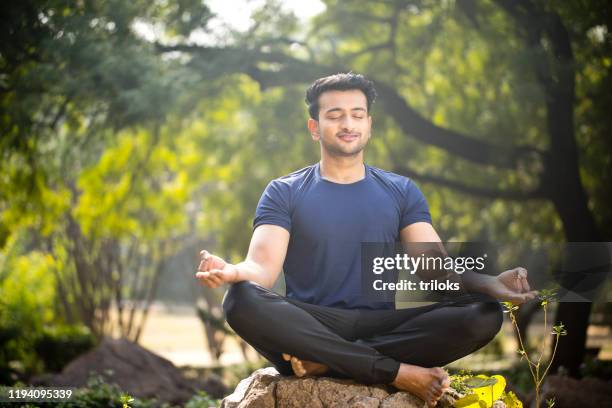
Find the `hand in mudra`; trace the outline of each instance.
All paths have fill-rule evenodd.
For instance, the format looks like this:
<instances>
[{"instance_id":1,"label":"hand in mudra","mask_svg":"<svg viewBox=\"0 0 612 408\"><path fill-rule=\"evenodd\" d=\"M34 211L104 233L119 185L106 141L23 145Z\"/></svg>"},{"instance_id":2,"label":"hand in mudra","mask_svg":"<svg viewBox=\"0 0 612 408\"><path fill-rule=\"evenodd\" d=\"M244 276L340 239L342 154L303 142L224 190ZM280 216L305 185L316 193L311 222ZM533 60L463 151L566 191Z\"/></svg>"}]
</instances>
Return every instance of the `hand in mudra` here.
<instances>
[{"instance_id":1,"label":"hand in mudra","mask_svg":"<svg viewBox=\"0 0 612 408\"><path fill-rule=\"evenodd\" d=\"M200 251L201 260L195 276L200 282L202 284L210 288L215 288L224 284L234 282L237 276L237 271L234 265L230 264L218 256L211 254L205 250Z\"/></svg>"},{"instance_id":2,"label":"hand in mudra","mask_svg":"<svg viewBox=\"0 0 612 408\"><path fill-rule=\"evenodd\" d=\"M518 267L503 272L490 281L486 288L486 292L497 299L504 301L509 301L515 304L521 304L533 299L537 296L538 292L531 289L527 279L528 274L526 268Z\"/></svg>"}]
</instances>

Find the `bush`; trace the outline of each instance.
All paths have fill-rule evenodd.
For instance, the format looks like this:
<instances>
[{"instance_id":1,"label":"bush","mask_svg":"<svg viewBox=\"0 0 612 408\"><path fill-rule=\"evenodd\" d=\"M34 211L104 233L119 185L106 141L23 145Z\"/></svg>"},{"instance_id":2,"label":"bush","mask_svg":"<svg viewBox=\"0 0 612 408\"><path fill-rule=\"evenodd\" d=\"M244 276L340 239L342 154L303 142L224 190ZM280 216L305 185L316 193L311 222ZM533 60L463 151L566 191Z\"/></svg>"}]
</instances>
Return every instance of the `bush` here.
<instances>
[{"instance_id":1,"label":"bush","mask_svg":"<svg viewBox=\"0 0 612 408\"><path fill-rule=\"evenodd\" d=\"M36 354L34 348L34 343L40 335L44 325L57 321L57 317L54 310L55 300L55 279L51 270L54 266L54 261L50 256L37 252L32 252L22 256L24 243L18 238L11 239L4 251L0 252L0 315L0 381L5 384L12 384L20 380L25 381L29 376L41 372L43 365Z\"/></svg>"},{"instance_id":2,"label":"bush","mask_svg":"<svg viewBox=\"0 0 612 408\"><path fill-rule=\"evenodd\" d=\"M194 396L185 404L184 408L202 408L219 407L222 402L211 397L204 391L200 391Z\"/></svg>"},{"instance_id":3,"label":"bush","mask_svg":"<svg viewBox=\"0 0 612 408\"><path fill-rule=\"evenodd\" d=\"M19 372L12 367L11 365L14 355L14 346L21 333L18 326L9 324L0 324L0 384L13 384L19 377Z\"/></svg>"},{"instance_id":4,"label":"bush","mask_svg":"<svg viewBox=\"0 0 612 408\"><path fill-rule=\"evenodd\" d=\"M97 408L122 407L125 402L129 401L129 408L148 408L159 407L160 403L156 399L145 400L131 397L127 394L116 384L106 382L102 376L95 375L89 378L86 388L77 389L70 401L58 403L53 403L53 407L64 408ZM166 403L161 407L170 407Z\"/></svg>"},{"instance_id":5,"label":"bush","mask_svg":"<svg viewBox=\"0 0 612 408\"><path fill-rule=\"evenodd\" d=\"M68 402L30 402L19 406L26 408L51 407L73 408L98 407L122 407L122 398L130 397L126 394L115 384L110 384L104 381L103 377L99 376L92 376L88 382L87 388L76 389ZM155 406L152 402L146 402L139 400L133 399L129 404L131 408L146 408ZM17 388L25 388L29 385L19 382L11 386ZM0 403L0 407L8 406L6 407L16 406L14 402L5 404ZM7 392L0 386L1 391L5 396Z\"/></svg>"},{"instance_id":6,"label":"bush","mask_svg":"<svg viewBox=\"0 0 612 408\"><path fill-rule=\"evenodd\" d=\"M224 368L223 373L223 382L229 386L227 387L231 390L235 389L239 382L243 379L249 376L258 369L270 366L270 364L266 359L261 358L253 362L252 361L244 362L238 364L234 364Z\"/></svg>"},{"instance_id":7,"label":"bush","mask_svg":"<svg viewBox=\"0 0 612 408\"><path fill-rule=\"evenodd\" d=\"M126 393L116 384L105 381L104 377L99 375L94 375L89 378L86 388L76 389L70 400L65 402L29 403L21 406L29 408L44 408L48 407L61 408L97 408L120 407L127 406L130 408L173 408L175 407L167 403L162 403L155 399L141 399L132 397ZM210 397L207 393L200 391L189 400L184 406L186 408L203 408L216 407L220 406L220 401ZM18 384L15 386L24 387L24 384ZM5 406L0 402L0 407Z\"/></svg>"},{"instance_id":8,"label":"bush","mask_svg":"<svg viewBox=\"0 0 612 408\"><path fill-rule=\"evenodd\" d=\"M76 357L92 348L96 344L96 339L87 327L83 326L55 326L53 327L44 327L40 336L36 339L34 348L37 354L44 363L46 370L55 372L59 372L68 363Z\"/></svg>"}]
</instances>

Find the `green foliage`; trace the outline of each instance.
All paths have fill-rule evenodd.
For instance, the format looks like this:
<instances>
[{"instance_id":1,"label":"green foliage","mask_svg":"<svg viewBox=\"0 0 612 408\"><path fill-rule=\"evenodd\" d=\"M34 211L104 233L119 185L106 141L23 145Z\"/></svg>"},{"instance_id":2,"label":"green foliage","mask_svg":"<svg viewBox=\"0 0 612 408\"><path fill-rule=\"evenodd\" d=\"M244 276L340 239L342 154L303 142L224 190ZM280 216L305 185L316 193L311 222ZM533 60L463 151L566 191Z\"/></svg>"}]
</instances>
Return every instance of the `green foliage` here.
<instances>
[{"instance_id":1,"label":"green foliage","mask_svg":"<svg viewBox=\"0 0 612 408\"><path fill-rule=\"evenodd\" d=\"M515 313L520 306L514 305L510 302L502 302L505 312L508 313L512 323L517 333L519 342L519 348L517 351L521 356L521 360L525 359L528 365L536 395L536 406L540 406L540 397L541 399L540 389L551 365L554 359L560 337L568 334L562 322L553 326L551 334L554 334L554 344L552 353L547 365L543 362L544 350L546 343L545 339L540 343L542 344L537 357L532 357L527 351L523 342L516 318ZM550 288L541 290L538 296L540 304L544 313L544 333L547 334L548 327L547 312L549 304L556 300L556 292Z\"/></svg>"},{"instance_id":2,"label":"green foliage","mask_svg":"<svg viewBox=\"0 0 612 408\"><path fill-rule=\"evenodd\" d=\"M458 391L462 396L454 401L453 406L458 408L461 407L468 407L470 408L479 407L483 408L492 407L496 401L505 401L508 407L518 408L522 408L522 404L512 392L507 393L505 389L507 382L503 376L498 374L491 376L481 374L474 376L467 372L462 371L457 374L451 376L451 387Z\"/></svg>"},{"instance_id":3,"label":"green foliage","mask_svg":"<svg viewBox=\"0 0 612 408\"><path fill-rule=\"evenodd\" d=\"M56 326L52 327L44 327L40 336L36 339L34 348L37 354L43 360L46 371L59 372L69 362L78 356L94 347L96 341L90 330L86 327L82 326Z\"/></svg>"},{"instance_id":4,"label":"green foliage","mask_svg":"<svg viewBox=\"0 0 612 408\"><path fill-rule=\"evenodd\" d=\"M282 2L268 1L255 11L251 28L246 33L212 33L210 11L204 2L194 0L78 2L55 0L18 2L5 7L4 29L0 33L0 264L0 338L29 371L37 370L31 351L44 325L84 320L97 335L107 330L93 316L114 298L143 301L154 288L155 270L180 250L208 241L212 250L234 262L243 258L248 245L255 206L267 182L318 160L318 146L309 139L303 97L306 84L320 74L315 66L340 67L362 72L397 91L417 115L442 128L455 130L477 140L508 146L532 146L545 151L550 145L545 91L538 79L538 67L552 61L550 54L525 44L522 29L497 2L356 2L326 1L327 10L307 25L283 11ZM612 233L610 143L612 79L609 33L601 35L600 3L589 0L578 5L574 2L542 3L545 11L557 14L569 32L576 61L575 125L581 172L592 212L607 237ZM563 240L563 225L552 202L482 198L416 180L426 195L439 234L447 241L473 240L547 242ZM374 105L373 137L365 155L368 163L390 170L396 164L408 164L421 174L437 175L455 183L524 191L536 186L543 170L541 160L523 160L515 170L477 165L408 134L380 103ZM219 43L197 47L190 36L197 31ZM166 52L155 43L186 45L184 53Z\"/></svg>"},{"instance_id":5,"label":"green foliage","mask_svg":"<svg viewBox=\"0 0 612 408\"><path fill-rule=\"evenodd\" d=\"M129 404L133 403L134 402L134 398L129 395L130 394L125 393L120 396L120 400L122 404L123 408L129 408Z\"/></svg>"},{"instance_id":6,"label":"green foliage","mask_svg":"<svg viewBox=\"0 0 612 408\"><path fill-rule=\"evenodd\" d=\"M144 400L131 397L121 390L120 386L105 381L103 377L99 376L93 376L88 380L87 387L75 390L73 397L68 401L59 403L55 403L57 407L66 408L86 408L118 407L122 407L130 399L129 408L151 408L159 405L159 402L155 400Z\"/></svg>"},{"instance_id":7,"label":"green foliage","mask_svg":"<svg viewBox=\"0 0 612 408\"><path fill-rule=\"evenodd\" d=\"M223 376L224 384L227 384L228 389L235 389L241 380L249 376L258 369L263 368L269 366L269 362L262 358L255 361L247 361L237 364L235 364L225 367L223 371Z\"/></svg>"},{"instance_id":8,"label":"green foliage","mask_svg":"<svg viewBox=\"0 0 612 408\"><path fill-rule=\"evenodd\" d=\"M24 234L15 234L8 245L14 250L9 255L0 255L0 292L2 296L0 300L0 365L0 371L4 375L13 374L2 378L3 383L12 383L17 379L40 371L42 367L34 351L36 341L42 333L43 326L52 322L56 319L55 309L54 276L48 272L53 264L53 259L48 255L35 251L23 254L24 247L28 244Z\"/></svg>"},{"instance_id":9,"label":"green foliage","mask_svg":"<svg viewBox=\"0 0 612 408\"><path fill-rule=\"evenodd\" d=\"M219 407L222 402L211 397L204 391L199 391L196 395L191 398L184 406L184 408L202 408Z\"/></svg>"},{"instance_id":10,"label":"green foliage","mask_svg":"<svg viewBox=\"0 0 612 408\"><path fill-rule=\"evenodd\" d=\"M107 380L102 376L96 375L92 375L88 380L86 387L76 389L69 400L63 402L27 404L26 407L44 407L51 406L59 408L103 408L112 407L135 408L171 408L176 406L167 403L163 403L156 399L143 399L134 397L124 391L117 385ZM203 391L200 391L182 406L186 408L207 408L220 406L221 401L213 398ZM25 387L23 383L14 385L17 387Z\"/></svg>"},{"instance_id":11,"label":"green foliage","mask_svg":"<svg viewBox=\"0 0 612 408\"><path fill-rule=\"evenodd\" d=\"M471 392L470 388L466 385L466 380L473 377L472 371L468 370L460 370L458 373L450 375L450 387L454 389L458 392L464 394L468 394Z\"/></svg>"},{"instance_id":12,"label":"green foliage","mask_svg":"<svg viewBox=\"0 0 612 408\"><path fill-rule=\"evenodd\" d=\"M522 403L515 394L514 392L510 391L506 392L504 392L502 399L502 401L506 404L506 408L523 408L523 404Z\"/></svg>"},{"instance_id":13,"label":"green foliage","mask_svg":"<svg viewBox=\"0 0 612 408\"><path fill-rule=\"evenodd\" d=\"M479 388L494 385L498 382L495 378L488 378L470 377L465 380L464 383L468 388Z\"/></svg>"}]
</instances>

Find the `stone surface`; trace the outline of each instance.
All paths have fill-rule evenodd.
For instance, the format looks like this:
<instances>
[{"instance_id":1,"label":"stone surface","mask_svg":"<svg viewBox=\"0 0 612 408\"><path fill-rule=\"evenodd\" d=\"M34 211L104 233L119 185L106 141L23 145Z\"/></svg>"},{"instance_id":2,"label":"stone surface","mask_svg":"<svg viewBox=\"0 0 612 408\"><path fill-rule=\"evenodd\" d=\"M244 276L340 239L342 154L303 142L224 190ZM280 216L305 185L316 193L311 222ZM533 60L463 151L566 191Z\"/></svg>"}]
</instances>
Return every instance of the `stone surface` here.
<instances>
[{"instance_id":1,"label":"stone surface","mask_svg":"<svg viewBox=\"0 0 612 408\"><path fill-rule=\"evenodd\" d=\"M350 380L339 379L324 377L310 377L302 378L281 376L274 368L267 367L256 371L249 377L241 381L234 392L223 400L221 408L300 408L304 407L323 408L423 408L424 402L412 394L395 390L393 387L382 385L363 385ZM446 394L437 406L441 408L451 407L454 399Z\"/></svg>"},{"instance_id":2,"label":"stone surface","mask_svg":"<svg viewBox=\"0 0 612 408\"><path fill-rule=\"evenodd\" d=\"M233 393L224 398L221 406L225 408L250 407L258 408L275 407L274 400L274 394L275 384L280 374L273 368L264 368L256 371L250 376L240 382Z\"/></svg>"},{"instance_id":3,"label":"stone surface","mask_svg":"<svg viewBox=\"0 0 612 408\"><path fill-rule=\"evenodd\" d=\"M204 381L196 381L185 378L180 371L169 361L136 344L124 339L104 339L97 348L77 358L67 365L60 374L47 374L33 378L31 384L39 386L57 386L84 387L92 374L102 375L108 383L117 383L122 390L133 396L141 398L156 398L162 401L177 404L182 404L188 400L199 390L205 390L209 395L219 398L226 394L226 388L218 378L211 377Z\"/></svg>"}]
</instances>

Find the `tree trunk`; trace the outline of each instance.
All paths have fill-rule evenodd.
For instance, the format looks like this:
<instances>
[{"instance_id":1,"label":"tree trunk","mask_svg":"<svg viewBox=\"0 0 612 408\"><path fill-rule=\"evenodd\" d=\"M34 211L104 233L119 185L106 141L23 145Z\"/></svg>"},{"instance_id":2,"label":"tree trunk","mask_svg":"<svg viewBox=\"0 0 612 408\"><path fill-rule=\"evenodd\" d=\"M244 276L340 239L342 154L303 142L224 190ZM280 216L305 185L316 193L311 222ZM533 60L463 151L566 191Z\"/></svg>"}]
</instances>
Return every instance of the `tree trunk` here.
<instances>
[{"instance_id":1,"label":"tree trunk","mask_svg":"<svg viewBox=\"0 0 612 408\"><path fill-rule=\"evenodd\" d=\"M554 191L553 202L563 223L566 238L569 243L576 242L590 242L601 241L602 237L593 216L587 205L587 197L580 180L577 166L571 166L573 160L569 159L569 164L566 160L562 163L563 169L555 175L557 187L552 189ZM561 366L573 377L580 377L580 367L585 356L586 348L586 341L592 302L561 302L558 306L555 319L555 324L563 323L568 334L560 339L555 358L551 367L551 373L557 372ZM574 251L570 249L566 255L568 257L578 257L574 262L584 265L585 261L593 256L601 257L598 246L589 246L586 250ZM571 273L581 273L579 270Z\"/></svg>"}]
</instances>

